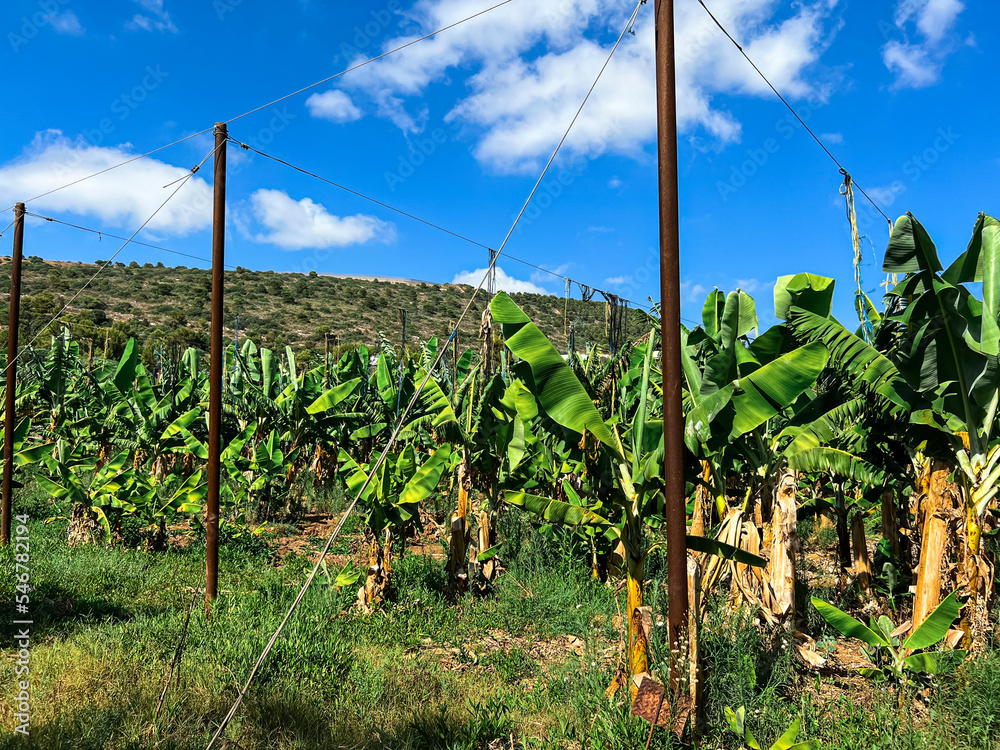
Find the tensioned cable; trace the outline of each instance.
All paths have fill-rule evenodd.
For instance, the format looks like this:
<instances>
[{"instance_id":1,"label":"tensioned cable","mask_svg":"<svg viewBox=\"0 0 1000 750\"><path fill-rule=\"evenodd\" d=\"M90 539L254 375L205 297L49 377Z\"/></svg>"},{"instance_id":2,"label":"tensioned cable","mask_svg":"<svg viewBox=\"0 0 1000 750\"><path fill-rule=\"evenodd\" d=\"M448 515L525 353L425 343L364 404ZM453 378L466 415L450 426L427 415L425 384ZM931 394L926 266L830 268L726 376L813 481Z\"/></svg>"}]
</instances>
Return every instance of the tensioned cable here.
<instances>
[{"instance_id":1,"label":"tensioned cable","mask_svg":"<svg viewBox=\"0 0 1000 750\"><path fill-rule=\"evenodd\" d=\"M445 233L481 248L489 250L488 246L475 240L388 204L350 188L275 156L263 152L231 137L230 140L244 150L248 150L286 166L294 170L380 206L437 230Z\"/></svg>"},{"instance_id":2,"label":"tensioned cable","mask_svg":"<svg viewBox=\"0 0 1000 750\"><path fill-rule=\"evenodd\" d=\"M279 157L269 154L231 137L230 141L245 150L251 151L263 157L276 162L377 205L473 245L483 249L492 250L489 246L485 244L394 206L329 179L309 170L291 163ZM578 284L583 283L579 281L508 254L505 257L511 260L547 273L555 277ZM639 308L650 309L648 305L621 298Z\"/></svg>"},{"instance_id":3,"label":"tensioned cable","mask_svg":"<svg viewBox=\"0 0 1000 750\"><path fill-rule=\"evenodd\" d=\"M25 215L40 219L49 222L65 226L89 233L96 234L100 237L108 237L113 239L126 240L127 238L104 231L78 225L63 221L50 217L26 211ZM160 251L200 261L211 264L211 259L196 256L160 246L142 242L134 241L130 244L146 247ZM236 270L236 266L226 265L225 267L232 270Z\"/></svg>"},{"instance_id":4,"label":"tensioned cable","mask_svg":"<svg viewBox=\"0 0 1000 750\"><path fill-rule=\"evenodd\" d=\"M127 160L86 176L23 201L26 204L59 191L75 185L123 166L189 140L205 133L209 132L214 128L208 128L185 137L163 146L133 157Z\"/></svg>"},{"instance_id":5,"label":"tensioned cable","mask_svg":"<svg viewBox=\"0 0 1000 750\"><path fill-rule=\"evenodd\" d=\"M388 442L359 490L329 537L314 566L291 606L259 657L232 707L209 742L206 750L211 750L236 713L255 676L270 652L287 623L298 607L316 576L331 546L378 471L395 442L409 413L420 397L422 392L447 352L447 347L442 347L399 419ZM457 332L472 306L477 295L485 283L498 259L503 248L509 240L541 182L562 146L621 42L645 0L639 1L597 77L559 142L500 247L491 260L490 265L453 328L451 337Z\"/></svg>"},{"instance_id":6,"label":"tensioned cable","mask_svg":"<svg viewBox=\"0 0 1000 750\"><path fill-rule=\"evenodd\" d=\"M20 359L22 353L31 348L35 341L42 336L51 325L58 320L73 303L114 260L132 241L137 234L149 224L152 220L187 183L190 178L194 176L193 170L136 230L124 243L86 282L73 296L39 331L4 368L4 373ZM209 155L215 152L216 146Z\"/></svg>"},{"instance_id":7,"label":"tensioned cable","mask_svg":"<svg viewBox=\"0 0 1000 750\"><path fill-rule=\"evenodd\" d=\"M367 59L340 72L232 118L225 122L231 122L242 118L330 81L404 49L443 32L449 30L513 1L505 0L504 1L397 47L373 58ZM25 204L67 188L163 150L214 130L214 126L210 127L107 168L25 200Z\"/></svg>"},{"instance_id":8,"label":"tensioned cable","mask_svg":"<svg viewBox=\"0 0 1000 750\"><path fill-rule=\"evenodd\" d=\"M8 229L10 229L16 222L16 218L8 224L1 232L0 230L0 237L2 237L4 233L6 233Z\"/></svg>"},{"instance_id":9,"label":"tensioned cable","mask_svg":"<svg viewBox=\"0 0 1000 750\"><path fill-rule=\"evenodd\" d=\"M32 212L26 210L25 215L48 222L76 229L103 237L121 240L128 238L100 230L75 224ZM513 261L546 273L554 277L580 285L582 282L525 260L518 258L507 253L504 257L509 260ZM201 261L210 264L210 259L185 253L161 246L132 240L131 244L149 248L175 255ZM650 305L621 297L620 299L638 309L653 310ZM236 271L239 267L226 264L225 268ZM1 237L15 222L11 222L0 234ZM423 223L437 227L416 217L412 217ZM603 291L591 285L587 285L599 292ZM455 234L445 229L441 230L451 234Z\"/></svg>"},{"instance_id":10,"label":"tensioned cable","mask_svg":"<svg viewBox=\"0 0 1000 750\"><path fill-rule=\"evenodd\" d=\"M703 0L698 0L699 3L723 33L736 47L773 92L837 166L844 175L849 174L845 168L819 137L807 124L787 100L769 80L749 56L744 49L721 23L707 6ZM886 220L892 229L892 221L873 199L854 180L854 185Z\"/></svg>"}]
</instances>

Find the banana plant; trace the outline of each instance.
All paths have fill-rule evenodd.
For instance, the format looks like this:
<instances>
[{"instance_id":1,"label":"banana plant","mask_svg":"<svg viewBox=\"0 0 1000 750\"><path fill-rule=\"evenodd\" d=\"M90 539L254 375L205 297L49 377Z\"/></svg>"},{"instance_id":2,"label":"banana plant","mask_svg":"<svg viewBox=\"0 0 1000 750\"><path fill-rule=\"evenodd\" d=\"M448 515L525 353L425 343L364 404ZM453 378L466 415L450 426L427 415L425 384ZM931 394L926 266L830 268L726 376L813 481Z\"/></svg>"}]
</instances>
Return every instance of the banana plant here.
<instances>
[{"instance_id":1,"label":"banana plant","mask_svg":"<svg viewBox=\"0 0 1000 750\"><path fill-rule=\"evenodd\" d=\"M447 467L452 445L445 443L422 461L412 445L407 445L397 454L388 454L377 468L372 464L359 463L342 448L339 455L340 470L351 494L359 499L366 511L365 525L369 543L370 560L366 584L359 592L359 600L363 610L368 611L391 593L391 550L392 530L400 531L408 523L420 524L419 505L435 491Z\"/></svg>"},{"instance_id":2,"label":"banana plant","mask_svg":"<svg viewBox=\"0 0 1000 750\"><path fill-rule=\"evenodd\" d=\"M749 470L747 502L753 482L764 492L759 502L767 502L767 488L774 486L773 475L777 470L775 439L778 433L771 424L789 409L800 408L827 363L828 353L818 342L795 347L783 325L774 326L750 343L748 335L758 327L755 301L741 290L725 296L716 289L707 299L703 313L704 328L682 333L682 365L686 383L686 413L685 442L690 451L700 459L714 499L720 522L729 514L726 494L730 473L739 469ZM774 289L779 318L786 295L806 295L814 299L823 295L832 282L802 275L808 278L782 277Z\"/></svg>"},{"instance_id":3,"label":"banana plant","mask_svg":"<svg viewBox=\"0 0 1000 750\"><path fill-rule=\"evenodd\" d=\"M751 750L763 750L746 723L745 707L741 707L735 711L727 706L725 712L730 730L736 734L743 740L745 747ZM770 750L811 750L819 744L814 741L796 742L800 731L801 719L799 718L789 727L775 743L770 746Z\"/></svg>"},{"instance_id":4,"label":"banana plant","mask_svg":"<svg viewBox=\"0 0 1000 750\"><path fill-rule=\"evenodd\" d=\"M28 440L31 429L31 419L25 418L20 421L15 428L13 435L13 466L18 467L36 465L48 454L52 452L54 443L29 444ZM6 441L5 431L0 430L0 455L2 455ZM5 419L5 412L0 410L0 419ZM23 486L15 482L15 487Z\"/></svg>"},{"instance_id":5,"label":"banana plant","mask_svg":"<svg viewBox=\"0 0 1000 750\"><path fill-rule=\"evenodd\" d=\"M642 348L641 392L622 436L617 425L608 425L601 417L580 381L552 344L506 294L500 292L491 303L492 318L502 325L506 345L519 361L514 365L513 402L521 423L510 450L539 454L554 467L546 495L519 489L505 492L504 501L540 516L546 523L591 528L613 541L624 568L627 590L628 667L632 675L648 670L648 645L639 622L644 593L644 569L648 548L648 529L663 523L663 426L656 409L657 399L653 397L655 328ZM765 561L711 540L697 540L697 544L708 550L739 556L744 563L762 565Z\"/></svg>"},{"instance_id":6,"label":"banana plant","mask_svg":"<svg viewBox=\"0 0 1000 750\"><path fill-rule=\"evenodd\" d=\"M945 639L959 612L957 592L953 590L912 633L903 640L902 636L910 629L909 621L897 628L887 616L872 617L868 627L831 604L814 597L812 603L827 622L844 635L864 642L862 652L876 666L857 670L864 676L875 681L891 680L902 686L915 683L919 676L938 674L953 670L967 656L964 650L933 652L924 651Z\"/></svg>"}]
</instances>

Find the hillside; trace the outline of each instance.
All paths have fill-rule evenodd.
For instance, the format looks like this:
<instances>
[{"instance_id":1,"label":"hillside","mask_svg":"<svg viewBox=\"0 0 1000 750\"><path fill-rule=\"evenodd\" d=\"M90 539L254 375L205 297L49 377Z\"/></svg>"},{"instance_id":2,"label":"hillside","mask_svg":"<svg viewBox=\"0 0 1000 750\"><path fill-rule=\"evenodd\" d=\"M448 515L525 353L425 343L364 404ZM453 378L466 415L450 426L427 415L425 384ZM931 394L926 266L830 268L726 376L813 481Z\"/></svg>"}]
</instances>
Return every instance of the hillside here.
<instances>
[{"instance_id":1,"label":"hillside","mask_svg":"<svg viewBox=\"0 0 1000 750\"><path fill-rule=\"evenodd\" d=\"M328 335L331 347L376 343L380 332L396 343L401 339L401 310L407 310L407 342L411 346L434 335L444 339L474 290L469 286L448 284L396 283L387 281L238 269L226 272L225 317L227 338L232 339L237 319L240 335L275 350L291 345L303 364L321 355ZM136 263L110 265L70 306L58 324L69 327L75 339L101 353L107 345L109 357L118 354L130 336L139 339L148 354L160 344L171 354L190 346L208 349L211 279L209 270ZM23 263L21 323L21 343L27 343L98 269L95 264L46 261L33 255ZM513 298L561 350L568 346L564 326L565 299L535 294L512 294ZM568 301L569 321L576 321L576 348L607 343L605 301ZM459 345L474 342L488 297L482 292L460 330ZM0 260L0 290L4 290L1 319L6 326L10 279L9 256ZM630 334L646 330L645 316L639 311L629 312ZM38 343L47 346L46 335Z\"/></svg>"}]
</instances>

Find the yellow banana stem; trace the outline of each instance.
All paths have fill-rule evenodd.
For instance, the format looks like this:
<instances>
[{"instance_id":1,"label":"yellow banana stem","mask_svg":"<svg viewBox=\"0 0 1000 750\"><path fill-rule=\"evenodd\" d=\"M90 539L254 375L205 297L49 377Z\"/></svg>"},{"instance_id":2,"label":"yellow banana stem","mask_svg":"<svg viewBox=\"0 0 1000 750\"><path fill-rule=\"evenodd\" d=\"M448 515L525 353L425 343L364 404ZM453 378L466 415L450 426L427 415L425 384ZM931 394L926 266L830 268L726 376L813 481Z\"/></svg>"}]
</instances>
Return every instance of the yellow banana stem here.
<instances>
[{"instance_id":1,"label":"yellow banana stem","mask_svg":"<svg viewBox=\"0 0 1000 750\"><path fill-rule=\"evenodd\" d=\"M627 574L627 601L628 623L629 672L630 677L643 672L648 672L648 646L641 622L639 608L643 606L643 559L634 559L629 555ZM629 686L634 697L637 688L632 681Z\"/></svg>"}]
</instances>

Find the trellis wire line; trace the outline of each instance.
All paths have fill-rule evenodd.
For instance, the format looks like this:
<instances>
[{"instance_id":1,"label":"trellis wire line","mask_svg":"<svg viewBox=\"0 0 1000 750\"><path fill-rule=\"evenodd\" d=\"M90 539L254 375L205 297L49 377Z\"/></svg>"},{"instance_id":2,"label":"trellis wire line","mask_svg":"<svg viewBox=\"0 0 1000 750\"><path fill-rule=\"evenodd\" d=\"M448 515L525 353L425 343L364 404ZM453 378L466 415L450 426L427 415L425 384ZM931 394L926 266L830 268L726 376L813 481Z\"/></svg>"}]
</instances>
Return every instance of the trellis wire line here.
<instances>
[{"instance_id":1,"label":"trellis wire line","mask_svg":"<svg viewBox=\"0 0 1000 750\"><path fill-rule=\"evenodd\" d=\"M317 561L288 611L266 645L230 710L211 739L206 750L211 750L236 713L255 676L270 652L284 628L298 607L316 576L330 548L381 466L396 440L407 417L447 352L447 347L442 347L406 407L401 414L387 443L365 481L347 508L321 551ZM639 7L647 0L640 0L611 51L608 58L552 154L542 173L514 221L502 244L491 260L489 266L459 317L452 331L451 337L458 331L501 254L503 248L509 240L546 173L558 153L625 34L638 13Z\"/></svg>"},{"instance_id":2,"label":"trellis wire line","mask_svg":"<svg viewBox=\"0 0 1000 750\"><path fill-rule=\"evenodd\" d=\"M65 226L104 237L121 240L126 240L127 238L104 231L71 223L37 213L26 211L25 215L52 223ZM511 255L507 253L504 257L509 260L516 262L578 285L583 283L576 279L557 273L538 265ZM204 262L211 263L210 259L181 252L157 245L132 240L132 244ZM648 304L621 297L622 301L628 303L638 309L652 311L653 307ZM236 271L238 267L226 264L225 268ZM13 224L12 222L0 233L1 237ZM444 231L461 238L461 236L443 229ZM434 225L416 219L433 227ZM595 287L591 287L598 291L602 291Z\"/></svg>"},{"instance_id":3,"label":"trellis wire line","mask_svg":"<svg viewBox=\"0 0 1000 750\"><path fill-rule=\"evenodd\" d=\"M842 172L846 172L845 168L824 143L807 124L787 100L769 80L749 56L744 49L721 23L707 6L703 0L698 0L699 3L718 27L736 47L772 91L793 115ZM892 221L879 206L864 190L861 186L854 182L855 186L890 225L891 232Z\"/></svg>"},{"instance_id":4,"label":"trellis wire line","mask_svg":"<svg viewBox=\"0 0 1000 750\"><path fill-rule=\"evenodd\" d=\"M25 215L40 219L44 221L69 227L82 231L99 235L101 237L108 237L114 239L125 240L127 238L103 231L70 223L50 217L26 211ZM185 253L160 246L137 241L134 241L130 244L146 247L160 251L200 261L211 264L211 260L206 258ZM232 270L236 270L237 266L226 265L225 267Z\"/></svg>"},{"instance_id":5,"label":"trellis wire line","mask_svg":"<svg viewBox=\"0 0 1000 750\"><path fill-rule=\"evenodd\" d=\"M407 48L427 39L456 27L509 3L514 0L504 0L501 2L451 24L438 29L401 45L378 56L364 60L342 71L290 93L235 117L230 118L224 122L230 123L321 85L360 68Z\"/></svg>"},{"instance_id":6,"label":"trellis wire line","mask_svg":"<svg viewBox=\"0 0 1000 750\"><path fill-rule=\"evenodd\" d=\"M16 222L16 217L15 220L11 221L1 232L0 230L0 237L2 237L4 233L6 233L8 229L10 229Z\"/></svg>"},{"instance_id":7,"label":"trellis wire line","mask_svg":"<svg viewBox=\"0 0 1000 750\"><path fill-rule=\"evenodd\" d=\"M149 224L152 220L183 187L195 173L191 172L184 181L179 184L174 190L132 234L112 256L105 264L100 267L73 296L39 331L4 368L4 373L20 359L21 355L25 349L29 349L45 332L76 300L131 242L137 234ZM217 149L213 148L212 153Z\"/></svg>"},{"instance_id":8,"label":"trellis wire line","mask_svg":"<svg viewBox=\"0 0 1000 750\"><path fill-rule=\"evenodd\" d=\"M295 165L281 158L268 154L239 141L231 137L230 140L244 150L248 150L288 167L292 169L394 212L483 249L490 249L487 245L410 213L324 177L316 173Z\"/></svg>"},{"instance_id":9,"label":"trellis wire line","mask_svg":"<svg viewBox=\"0 0 1000 750\"><path fill-rule=\"evenodd\" d=\"M243 149L250 151L288 167L292 169L394 212L480 248L490 250L488 245L415 215L409 212L336 182L281 158L261 151L234 138L230 138L231 142ZM578 284L582 283L577 280L507 254L506 258L547 273L555 277ZM638 307L649 310L651 306L621 298Z\"/></svg>"},{"instance_id":10,"label":"trellis wire line","mask_svg":"<svg viewBox=\"0 0 1000 750\"><path fill-rule=\"evenodd\" d=\"M504 0L504 1L454 23L436 30L373 58L368 59L335 74L230 119L225 122L231 122L253 114L261 110L330 81L352 71L393 54L426 39L453 28L495 9L509 3L514 0ZM168 148L214 130L213 126L192 134L168 144L136 156L120 163L81 178L28 199L23 202L28 203L72 186Z\"/></svg>"}]
</instances>

